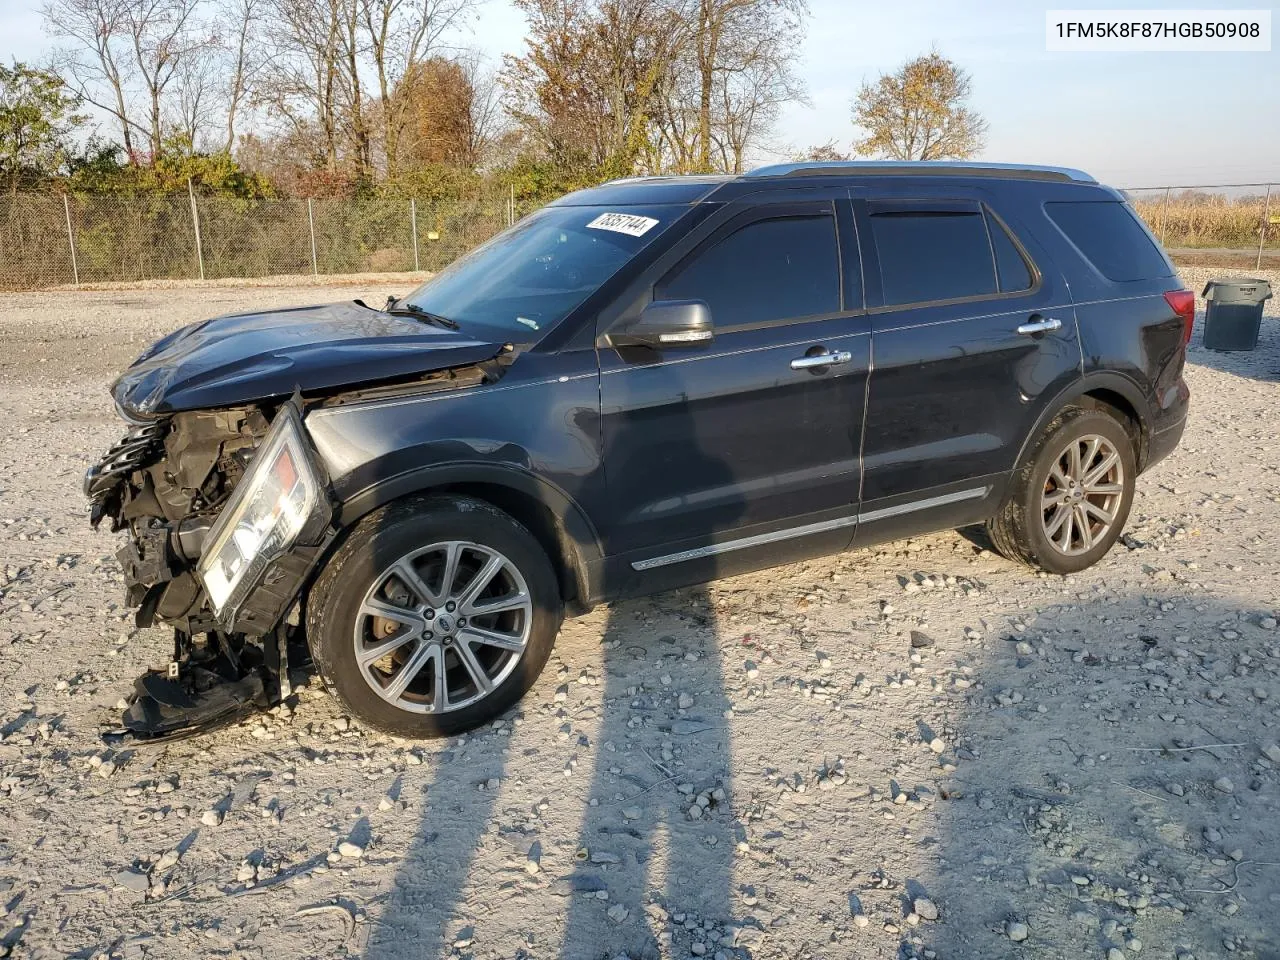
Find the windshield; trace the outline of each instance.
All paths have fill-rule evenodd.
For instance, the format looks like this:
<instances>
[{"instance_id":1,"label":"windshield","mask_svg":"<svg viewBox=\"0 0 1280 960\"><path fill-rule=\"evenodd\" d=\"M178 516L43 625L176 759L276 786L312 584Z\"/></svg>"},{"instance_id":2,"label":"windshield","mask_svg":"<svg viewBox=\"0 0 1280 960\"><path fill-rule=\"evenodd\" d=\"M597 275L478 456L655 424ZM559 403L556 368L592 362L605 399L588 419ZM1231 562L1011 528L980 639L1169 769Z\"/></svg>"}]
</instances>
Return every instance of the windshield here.
<instances>
[{"instance_id":1,"label":"windshield","mask_svg":"<svg viewBox=\"0 0 1280 960\"><path fill-rule=\"evenodd\" d=\"M596 206L548 207L532 214L458 260L403 299L404 303L455 322L470 336L530 344L567 315L689 208L681 205L625 206L612 208Z\"/></svg>"}]
</instances>

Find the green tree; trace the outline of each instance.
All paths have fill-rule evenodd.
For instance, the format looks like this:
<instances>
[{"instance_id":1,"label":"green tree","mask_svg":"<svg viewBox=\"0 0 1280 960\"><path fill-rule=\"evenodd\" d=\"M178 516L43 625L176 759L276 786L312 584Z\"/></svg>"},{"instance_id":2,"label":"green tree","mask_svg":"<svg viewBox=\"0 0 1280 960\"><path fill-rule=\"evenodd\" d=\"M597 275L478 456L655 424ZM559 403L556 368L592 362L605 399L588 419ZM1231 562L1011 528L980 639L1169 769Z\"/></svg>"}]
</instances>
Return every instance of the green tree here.
<instances>
[{"instance_id":1,"label":"green tree","mask_svg":"<svg viewBox=\"0 0 1280 960\"><path fill-rule=\"evenodd\" d=\"M267 177L246 170L226 151L202 153L193 150L189 140L178 137L165 141L150 167L142 167L123 162L119 145L92 140L80 155L70 158L68 184L73 193L98 194L182 194L188 190L188 180L200 194L251 199L259 199L276 195Z\"/></svg>"},{"instance_id":2,"label":"green tree","mask_svg":"<svg viewBox=\"0 0 1280 960\"><path fill-rule=\"evenodd\" d=\"M863 84L853 104L853 119L868 135L854 146L859 154L897 160L922 161L969 158L978 152L984 143L987 122L966 106L971 90L971 82L967 72L935 51L905 63L896 73L883 75L873 84Z\"/></svg>"},{"instance_id":3,"label":"green tree","mask_svg":"<svg viewBox=\"0 0 1280 960\"><path fill-rule=\"evenodd\" d=\"M9 68L0 63L0 176L7 180L11 191L16 191L21 182L35 182L55 176L64 168L68 155L68 138L74 129L85 122L85 117L75 113L81 102L69 92L61 78L53 72L30 67L15 60Z\"/></svg>"}]
</instances>

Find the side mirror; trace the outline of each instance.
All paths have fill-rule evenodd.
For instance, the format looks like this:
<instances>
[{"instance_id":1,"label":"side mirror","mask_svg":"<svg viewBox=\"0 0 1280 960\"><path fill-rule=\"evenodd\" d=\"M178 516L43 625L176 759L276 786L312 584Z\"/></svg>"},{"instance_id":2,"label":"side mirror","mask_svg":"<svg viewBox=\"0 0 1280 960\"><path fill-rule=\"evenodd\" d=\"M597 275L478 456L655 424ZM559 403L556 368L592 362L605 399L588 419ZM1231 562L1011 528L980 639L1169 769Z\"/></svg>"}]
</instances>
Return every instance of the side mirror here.
<instances>
[{"instance_id":1,"label":"side mirror","mask_svg":"<svg viewBox=\"0 0 1280 960\"><path fill-rule=\"evenodd\" d=\"M650 302L636 320L622 328L610 333L609 341L615 347L642 346L658 349L706 345L715 340L710 308L704 300L671 300Z\"/></svg>"}]
</instances>

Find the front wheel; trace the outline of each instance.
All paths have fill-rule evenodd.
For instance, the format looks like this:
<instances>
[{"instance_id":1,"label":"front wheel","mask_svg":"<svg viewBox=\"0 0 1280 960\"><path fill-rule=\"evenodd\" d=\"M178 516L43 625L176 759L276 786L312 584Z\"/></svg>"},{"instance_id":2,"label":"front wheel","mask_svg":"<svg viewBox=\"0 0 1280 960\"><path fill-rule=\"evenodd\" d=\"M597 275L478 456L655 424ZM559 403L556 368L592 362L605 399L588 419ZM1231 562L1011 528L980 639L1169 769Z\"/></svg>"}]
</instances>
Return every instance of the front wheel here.
<instances>
[{"instance_id":1,"label":"front wheel","mask_svg":"<svg viewBox=\"0 0 1280 960\"><path fill-rule=\"evenodd\" d=\"M1132 440L1122 425L1103 412L1072 407L1058 416L1049 426L1026 463L1014 474L1006 501L986 529L1001 554L1053 574L1070 574L1091 566L1104 556L1121 534L1131 506L1137 469Z\"/></svg>"},{"instance_id":2,"label":"front wheel","mask_svg":"<svg viewBox=\"0 0 1280 960\"><path fill-rule=\"evenodd\" d=\"M328 563L310 593L307 609L307 636L320 674L345 707L362 722L391 734L409 738L448 736L485 724L509 708L532 686L548 658L564 615L555 574L544 550L524 526L489 503L465 496L413 498L384 507L360 521Z\"/></svg>"}]
</instances>

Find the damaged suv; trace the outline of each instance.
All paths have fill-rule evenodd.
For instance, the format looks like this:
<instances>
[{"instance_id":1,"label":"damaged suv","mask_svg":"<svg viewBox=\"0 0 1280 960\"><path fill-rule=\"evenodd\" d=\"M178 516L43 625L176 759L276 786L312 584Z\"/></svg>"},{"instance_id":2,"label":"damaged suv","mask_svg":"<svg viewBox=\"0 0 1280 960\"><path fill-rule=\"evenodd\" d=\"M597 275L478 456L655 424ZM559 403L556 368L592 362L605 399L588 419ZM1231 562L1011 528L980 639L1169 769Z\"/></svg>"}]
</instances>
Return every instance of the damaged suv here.
<instances>
[{"instance_id":1,"label":"damaged suv","mask_svg":"<svg viewBox=\"0 0 1280 960\"><path fill-rule=\"evenodd\" d=\"M790 164L732 177L640 178L570 194L510 228L403 298L227 316L185 327L149 347L112 387L129 432L85 477L93 518L130 533L120 557L139 625L170 624L176 637L169 665L140 678L123 726L138 736L170 736L236 717L288 695L288 657L305 643L320 675L350 712L370 725L407 738L451 734L490 720L521 698L544 666L563 619L600 603L922 532L983 522L1001 553L1051 573L1077 572L1102 558L1124 528L1137 475L1174 449L1182 432L1189 396L1182 375L1195 300L1121 195L1074 170L992 164Z\"/></svg>"}]
</instances>

